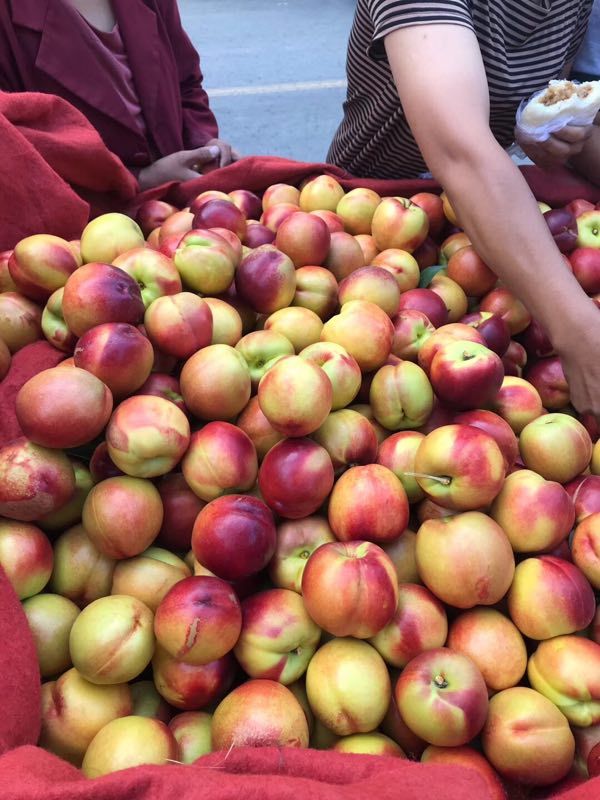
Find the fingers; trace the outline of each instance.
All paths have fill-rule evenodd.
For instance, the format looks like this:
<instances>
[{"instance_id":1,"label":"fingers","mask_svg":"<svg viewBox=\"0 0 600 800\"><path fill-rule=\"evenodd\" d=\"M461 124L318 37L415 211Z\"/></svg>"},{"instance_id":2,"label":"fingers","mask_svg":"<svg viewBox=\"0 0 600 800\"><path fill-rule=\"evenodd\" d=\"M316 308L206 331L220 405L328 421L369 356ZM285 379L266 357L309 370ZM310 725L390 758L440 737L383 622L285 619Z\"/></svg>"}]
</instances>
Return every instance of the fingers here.
<instances>
[{"instance_id":1,"label":"fingers","mask_svg":"<svg viewBox=\"0 0 600 800\"><path fill-rule=\"evenodd\" d=\"M238 151L233 148L231 148L231 161L234 162L238 161L243 157Z\"/></svg>"},{"instance_id":2,"label":"fingers","mask_svg":"<svg viewBox=\"0 0 600 800\"><path fill-rule=\"evenodd\" d=\"M219 167L224 167L231 163L239 158L239 155L233 151L231 145L220 139L213 139L206 143L209 145L214 146L219 148Z\"/></svg>"},{"instance_id":3,"label":"fingers","mask_svg":"<svg viewBox=\"0 0 600 800\"><path fill-rule=\"evenodd\" d=\"M232 162L232 150L231 146L227 143L220 140L219 141L220 156L219 165L221 167L226 166Z\"/></svg>"},{"instance_id":4,"label":"fingers","mask_svg":"<svg viewBox=\"0 0 600 800\"><path fill-rule=\"evenodd\" d=\"M593 126L589 125L590 126L567 126L560 130L555 132L552 136L555 138L567 143L574 144L584 143L591 135Z\"/></svg>"},{"instance_id":5,"label":"fingers","mask_svg":"<svg viewBox=\"0 0 600 800\"><path fill-rule=\"evenodd\" d=\"M179 182L184 182L189 180L193 180L198 178L200 174L198 170L188 170L183 170L178 177Z\"/></svg>"},{"instance_id":6,"label":"fingers","mask_svg":"<svg viewBox=\"0 0 600 800\"><path fill-rule=\"evenodd\" d=\"M194 150L186 151L184 155L184 164L191 169L208 163L220 157L220 148L216 145L209 145Z\"/></svg>"}]
</instances>

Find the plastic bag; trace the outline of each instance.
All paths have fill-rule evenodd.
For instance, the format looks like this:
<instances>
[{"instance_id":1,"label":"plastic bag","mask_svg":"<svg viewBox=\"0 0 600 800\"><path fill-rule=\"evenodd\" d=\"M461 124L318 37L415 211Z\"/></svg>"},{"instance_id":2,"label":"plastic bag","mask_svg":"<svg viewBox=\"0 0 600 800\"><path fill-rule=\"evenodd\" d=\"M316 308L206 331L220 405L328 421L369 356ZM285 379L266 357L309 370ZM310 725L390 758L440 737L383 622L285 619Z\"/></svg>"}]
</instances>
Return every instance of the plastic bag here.
<instances>
[{"instance_id":1,"label":"plastic bag","mask_svg":"<svg viewBox=\"0 0 600 800\"><path fill-rule=\"evenodd\" d=\"M565 80L561 81L550 81L549 85L521 103L516 114L516 128L524 137L537 142L547 141L551 135L567 126L587 126L592 124L600 109L600 80L583 83ZM558 97L562 92L571 94L563 99L554 100L547 105L536 103L543 95L555 93ZM579 96L583 87L586 93L585 97Z\"/></svg>"}]
</instances>

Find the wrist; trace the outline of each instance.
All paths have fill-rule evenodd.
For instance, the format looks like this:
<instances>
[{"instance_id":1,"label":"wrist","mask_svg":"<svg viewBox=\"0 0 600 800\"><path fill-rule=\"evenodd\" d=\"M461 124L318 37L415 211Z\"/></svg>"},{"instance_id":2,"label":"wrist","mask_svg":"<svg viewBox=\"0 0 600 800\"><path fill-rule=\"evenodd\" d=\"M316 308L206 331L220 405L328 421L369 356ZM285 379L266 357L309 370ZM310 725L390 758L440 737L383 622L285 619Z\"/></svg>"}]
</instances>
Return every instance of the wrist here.
<instances>
[{"instance_id":1,"label":"wrist","mask_svg":"<svg viewBox=\"0 0 600 800\"><path fill-rule=\"evenodd\" d=\"M547 325L547 334L558 353L568 353L581 350L581 344L590 330L600 325L600 311L592 299L584 295L580 301L572 307L562 308L559 314L554 315L553 322Z\"/></svg>"}]
</instances>

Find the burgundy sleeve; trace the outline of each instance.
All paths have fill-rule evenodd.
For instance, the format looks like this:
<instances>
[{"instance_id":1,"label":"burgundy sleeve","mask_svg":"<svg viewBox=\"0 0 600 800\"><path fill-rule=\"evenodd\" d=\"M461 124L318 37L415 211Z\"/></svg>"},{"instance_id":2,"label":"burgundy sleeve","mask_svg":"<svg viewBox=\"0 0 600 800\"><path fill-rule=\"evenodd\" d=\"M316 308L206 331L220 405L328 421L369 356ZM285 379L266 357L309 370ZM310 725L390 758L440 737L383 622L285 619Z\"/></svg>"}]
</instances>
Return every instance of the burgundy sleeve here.
<instances>
[{"instance_id":1,"label":"burgundy sleeve","mask_svg":"<svg viewBox=\"0 0 600 800\"><path fill-rule=\"evenodd\" d=\"M18 50L18 44L8 8L5 2L0 5L0 90L8 92L20 92L26 89L19 67L17 56L15 54Z\"/></svg>"},{"instance_id":2,"label":"burgundy sleeve","mask_svg":"<svg viewBox=\"0 0 600 800\"><path fill-rule=\"evenodd\" d=\"M178 67L183 117L183 136L184 146L189 149L204 145L208 140L218 136L218 124L210 108L208 97L202 86L203 77L200 67L200 57L183 28L176 0L160 0L160 5Z\"/></svg>"}]
</instances>

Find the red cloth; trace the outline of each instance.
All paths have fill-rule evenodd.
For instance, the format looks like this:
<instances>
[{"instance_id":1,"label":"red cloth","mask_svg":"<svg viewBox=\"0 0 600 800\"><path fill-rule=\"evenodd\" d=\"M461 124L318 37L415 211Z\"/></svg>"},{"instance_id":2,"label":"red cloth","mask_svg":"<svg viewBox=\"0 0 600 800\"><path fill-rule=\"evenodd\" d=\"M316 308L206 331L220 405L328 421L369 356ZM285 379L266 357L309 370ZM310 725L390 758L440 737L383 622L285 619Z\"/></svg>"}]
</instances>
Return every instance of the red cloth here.
<instances>
[{"instance_id":1,"label":"red cloth","mask_svg":"<svg viewBox=\"0 0 600 800\"><path fill-rule=\"evenodd\" d=\"M31 747L20 749L0 758L0 776L3 800L233 800L243 796L247 800L361 800L372 795L384 800L460 800L466 799L489 800L490 796L483 781L477 773L460 767L426 766L388 757L355 756L329 752L274 749L244 749L204 757L191 766L140 767L92 781L86 780L73 766Z\"/></svg>"},{"instance_id":2,"label":"red cloth","mask_svg":"<svg viewBox=\"0 0 600 800\"><path fill-rule=\"evenodd\" d=\"M8 373L0 383L0 446L13 440L22 435L15 413L15 402L18 391L25 382L42 370L56 366L66 358L66 354L57 350L44 340L35 342L23 348L13 355ZM0 611L4 608L0 602Z\"/></svg>"},{"instance_id":3,"label":"red cloth","mask_svg":"<svg viewBox=\"0 0 600 800\"><path fill-rule=\"evenodd\" d=\"M120 206L131 201L137 191L137 183L118 158L108 151L97 133L79 112L62 99L49 95L0 93L0 141L3 147L0 162L0 220L0 250L10 249L22 238L33 233L48 232L68 239L78 238L89 217L91 200L97 196L103 207Z\"/></svg>"},{"instance_id":4,"label":"red cloth","mask_svg":"<svg viewBox=\"0 0 600 800\"><path fill-rule=\"evenodd\" d=\"M3 698L0 719L0 753L27 744L34 744L39 736L40 726L40 705L41 699L40 678L35 647L20 603L0 565L0 650L0 668L3 684L2 694ZM0 786L2 781L2 770L0 766Z\"/></svg>"}]
</instances>

